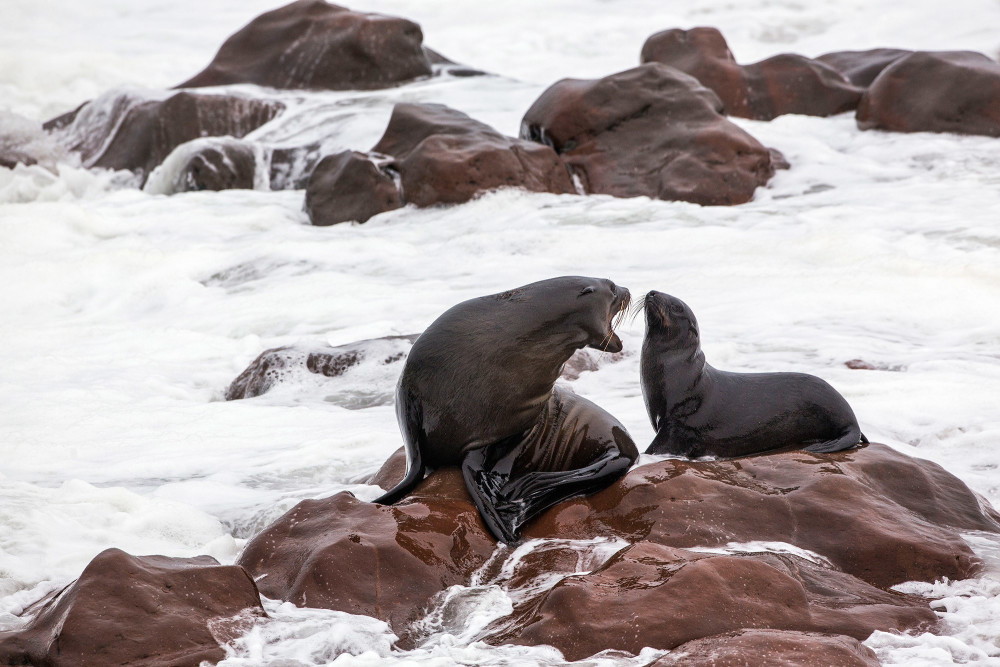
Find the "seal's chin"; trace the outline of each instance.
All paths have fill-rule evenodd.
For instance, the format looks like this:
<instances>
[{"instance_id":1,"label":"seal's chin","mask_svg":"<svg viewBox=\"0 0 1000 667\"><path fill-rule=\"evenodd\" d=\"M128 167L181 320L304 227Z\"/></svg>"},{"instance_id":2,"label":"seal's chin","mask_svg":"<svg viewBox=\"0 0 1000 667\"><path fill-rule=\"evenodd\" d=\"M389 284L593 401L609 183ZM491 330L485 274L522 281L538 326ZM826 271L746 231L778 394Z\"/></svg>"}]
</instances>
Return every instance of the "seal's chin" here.
<instances>
[{"instance_id":1,"label":"seal's chin","mask_svg":"<svg viewBox=\"0 0 1000 667\"><path fill-rule=\"evenodd\" d=\"M612 331L607 344L602 349L607 352L616 353L623 351L623 344L619 336Z\"/></svg>"}]
</instances>

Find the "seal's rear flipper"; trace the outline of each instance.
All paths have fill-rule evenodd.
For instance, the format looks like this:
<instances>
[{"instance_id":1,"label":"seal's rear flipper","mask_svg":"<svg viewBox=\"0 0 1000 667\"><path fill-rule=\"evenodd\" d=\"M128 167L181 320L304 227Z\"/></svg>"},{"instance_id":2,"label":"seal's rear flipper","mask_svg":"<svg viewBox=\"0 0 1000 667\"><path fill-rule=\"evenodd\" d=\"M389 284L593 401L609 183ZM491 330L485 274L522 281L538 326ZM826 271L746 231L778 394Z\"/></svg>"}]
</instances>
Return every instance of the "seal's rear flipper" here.
<instances>
[{"instance_id":1,"label":"seal's rear flipper","mask_svg":"<svg viewBox=\"0 0 1000 667\"><path fill-rule=\"evenodd\" d=\"M859 428L854 427L849 430L847 434L838 439L818 442L802 448L806 451L817 453L830 453L849 449L868 442L867 438L861 433Z\"/></svg>"},{"instance_id":2,"label":"seal's rear flipper","mask_svg":"<svg viewBox=\"0 0 1000 667\"><path fill-rule=\"evenodd\" d=\"M379 504L393 504L402 498L422 480L426 471L422 457L420 444L422 415L419 402L410 392L404 393L397 391L396 402L396 411L404 441L407 458L407 471L403 479L392 489L372 502Z\"/></svg>"}]
</instances>

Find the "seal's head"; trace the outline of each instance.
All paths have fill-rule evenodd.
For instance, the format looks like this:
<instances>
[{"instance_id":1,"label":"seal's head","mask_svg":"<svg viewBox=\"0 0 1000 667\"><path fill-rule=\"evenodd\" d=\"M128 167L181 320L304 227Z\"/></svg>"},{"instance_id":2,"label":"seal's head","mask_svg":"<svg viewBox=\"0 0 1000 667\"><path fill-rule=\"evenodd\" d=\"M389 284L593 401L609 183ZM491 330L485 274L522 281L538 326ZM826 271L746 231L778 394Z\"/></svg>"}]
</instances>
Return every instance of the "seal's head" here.
<instances>
[{"instance_id":1,"label":"seal's head","mask_svg":"<svg viewBox=\"0 0 1000 667\"><path fill-rule=\"evenodd\" d=\"M647 331L646 340L658 340L670 349L682 349L697 348L700 344L698 324L693 312L684 302L673 296L653 290L646 294L643 304L646 316Z\"/></svg>"},{"instance_id":2,"label":"seal's head","mask_svg":"<svg viewBox=\"0 0 1000 667\"><path fill-rule=\"evenodd\" d=\"M608 352L617 353L623 349L622 341L614 330L624 317L631 300L629 291L625 288L617 285L609 279L602 279L573 276L544 281L559 291L561 298L552 300L557 310L562 309L561 317L564 326L569 325L577 327L584 337L584 346Z\"/></svg>"}]
</instances>

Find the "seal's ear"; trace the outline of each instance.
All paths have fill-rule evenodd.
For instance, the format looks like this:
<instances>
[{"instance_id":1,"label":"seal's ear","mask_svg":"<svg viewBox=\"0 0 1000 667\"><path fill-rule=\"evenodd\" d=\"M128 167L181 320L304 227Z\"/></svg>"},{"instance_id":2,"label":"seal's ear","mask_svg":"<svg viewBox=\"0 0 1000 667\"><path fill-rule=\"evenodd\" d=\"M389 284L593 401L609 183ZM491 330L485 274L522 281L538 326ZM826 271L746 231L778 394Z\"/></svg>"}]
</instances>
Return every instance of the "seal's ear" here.
<instances>
[{"instance_id":1,"label":"seal's ear","mask_svg":"<svg viewBox=\"0 0 1000 667\"><path fill-rule=\"evenodd\" d=\"M586 295L595 292L595 288L592 286L588 286L584 288L583 288L578 296L578 297Z\"/></svg>"}]
</instances>

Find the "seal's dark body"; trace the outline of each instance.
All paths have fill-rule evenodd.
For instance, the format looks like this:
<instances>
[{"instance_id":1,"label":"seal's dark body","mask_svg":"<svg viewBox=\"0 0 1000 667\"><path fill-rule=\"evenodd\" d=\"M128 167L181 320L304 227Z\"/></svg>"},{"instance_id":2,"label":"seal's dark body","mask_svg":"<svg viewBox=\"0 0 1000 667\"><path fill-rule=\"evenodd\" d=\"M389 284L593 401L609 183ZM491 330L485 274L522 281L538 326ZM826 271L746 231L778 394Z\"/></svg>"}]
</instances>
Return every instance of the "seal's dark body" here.
<instances>
[{"instance_id":1,"label":"seal's dark body","mask_svg":"<svg viewBox=\"0 0 1000 667\"><path fill-rule=\"evenodd\" d=\"M800 373L735 373L717 370L708 364L701 349L697 322L689 307L676 297L653 291L645 299L647 330L641 356L641 384L648 415L657 434L646 452L694 457L709 455L729 457L742 456L770 450L798 447L814 452L832 452L849 448L867 440L862 434L851 406L833 387L818 377Z\"/></svg>"}]
</instances>

